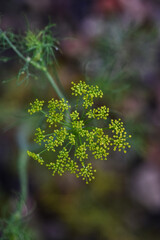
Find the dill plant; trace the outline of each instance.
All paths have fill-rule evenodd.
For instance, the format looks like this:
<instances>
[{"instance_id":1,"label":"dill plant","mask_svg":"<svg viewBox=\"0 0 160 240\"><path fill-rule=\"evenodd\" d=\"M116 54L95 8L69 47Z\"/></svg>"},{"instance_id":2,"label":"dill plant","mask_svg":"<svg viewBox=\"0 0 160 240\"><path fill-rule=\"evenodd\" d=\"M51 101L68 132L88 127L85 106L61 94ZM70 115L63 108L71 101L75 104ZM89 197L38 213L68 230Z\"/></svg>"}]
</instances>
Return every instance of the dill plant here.
<instances>
[{"instance_id":1,"label":"dill plant","mask_svg":"<svg viewBox=\"0 0 160 240\"><path fill-rule=\"evenodd\" d=\"M80 176L87 184L94 178L96 170L94 170L91 161L91 153L95 159L106 160L111 150L116 151L122 151L126 153L127 148L131 148L128 140L131 136L127 134L121 119L111 119L109 116L109 110L106 106L96 107L94 99L103 97L103 93L98 86L89 85L82 81L78 83L72 82L72 94L77 100L75 105L71 105L67 99L56 70L57 63L54 51L59 49L59 42L53 36L52 29L55 24L50 24L42 30L35 32L28 30L23 34L15 34L11 31L4 31L0 29L0 60L6 62L10 60L10 57L6 57L5 52L10 49L15 52L20 64L20 69L17 75L17 84L28 83L29 79L37 78L37 73L43 74L45 80L49 81L60 100L52 98L46 105L44 100L40 100L36 99L33 103L30 103L29 114L43 114L45 121L44 128L37 127L35 134L35 142L40 145L40 152L27 151L29 134L33 131L29 120L19 128L20 135L20 139L24 138L25 146L21 146L18 159L19 175L21 187L21 198L17 208L9 220L5 220L0 226L3 235L3 239L31 239L26 230L20 223L23 217L22 210L27 198L27 154L40 164L45 166L52 171L52 175L59 174L60 176L67 172L74 174L79 178ZM47 162L47 152L56 152L56 156L55 161ZM49 70L50 65L53 70L52 76ZM103 120L103 127L100 127ZM2 229L2 225L7 226Z\"/></svg>"},{"instance_id":2,"label":"dill plant","mask_svg":"<svg viewBox=\"0 0 160 240\"><path fill-rule=\"evenodd\" d=\"M52 171L53 176L56 172L60 175L67 171L74 173L76 177L80 177L88 183L95 178L94 173L97 172L93 168L89 160L89 152L93 155L95 159L107 160L110 150L117 151L115 150L126 152L127 148L131 148L128 140L129 136L127 134L121 119L115 120L109 118L109 110L106 106L94 107L94 102L95 98L102 98L103 92L96 86L89 85L81 81L77 84L72 82L72 95L78 98L76 106L71 106L67 100L61 88L60 82L56 70L56 63L55 50L58 49L59 43L53 36L52 32L53 24L46 26L43 30L35 33L29 30L23 36L14 34L10 31L6 32L0 31L1 48L4 50L11 48L17 55L21 61L20 63L22 66L18 74L17 80L28 81L30 77L34 75L33 69L40 71L50 83L57 94L60 100L52 99L48 102L48 109L44 109L44 101L36 99L30 106L29 113L34 114L40 112L43 114L46 120L46 129L37 128L35 135L35 142L41 145L42 150L38 153L27 151L28 155ZM47 151L56 152L57 156L56 160L48 163L44 160L43 156ZM98 121L103 119L106 123L106 128L99 127L100 123L96 126L93 124L95 119ZM54 78L50 73L47 68L52 65L54 72ZM79 110L81 105L82 105L84 109L82 114Z\"/></svg>"}]
</instances>

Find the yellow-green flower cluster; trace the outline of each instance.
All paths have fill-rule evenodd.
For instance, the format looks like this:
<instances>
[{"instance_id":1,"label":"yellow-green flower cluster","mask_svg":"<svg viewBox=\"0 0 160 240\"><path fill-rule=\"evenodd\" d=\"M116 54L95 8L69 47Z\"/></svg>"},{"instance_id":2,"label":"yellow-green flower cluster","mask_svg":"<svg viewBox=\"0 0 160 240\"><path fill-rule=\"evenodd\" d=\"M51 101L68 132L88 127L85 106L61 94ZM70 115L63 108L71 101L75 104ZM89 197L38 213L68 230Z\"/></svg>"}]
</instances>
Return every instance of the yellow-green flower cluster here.
<instances>
[{"instance_id":1,"label":"yellow-green flower cluster","mask_svg":"<svg viewBox=\"0 0 160 240\"><path fill-rule=\"evenodd\" d=\"M50 150L54 152L55 152L55 148L59 147L57 146L62 146L65 140L67 135L68 135L68 133L66 129L67 128L62 127L59 129L54 130L53 135L51 136L48 137L50 138L46 138L44 139L45 143L45 149L46 147L47 151L51 151Z\"/></svg>"},{"instance_id":2,"label":"yellow-green flower cluster","mask_svg":"<svg viewBox=\"0 0 160 240\"><path fill-rule=\"evenodd\" d=\"M75 145L76 143L76 136L74 134L70 133L68 137L69 142L71 145Z\"/></svg>"},{"instance_id":3,"label":"yellow-green flower cluster","mask_svg":"<svg viewBox=\"0 0 160 240\"><path fill-rule=\"evenodd\" d=\"M44 101L43 100L41 101L37 99L32 103L30 103L31 108L29 109L28 110L28 111L31 115L37 112L42 111L43 105L44 105Z\"/></svg>"},{"instance_id":4,"label":"yellow-green flower cluster","mask_svg":"<svg viewBox=\"0 0 160 240\"><path fill-rule=\"evenodd\" d=\"M84 166L80 169L79 176L83 177L81 178L86 181L86 185L87 184L91 181L93 180L91 179L95 179L94 174L96 171L95 169L94 171L91 163L88 163L87 166L83 165Z\"/></svg>"},{"instance_id":5,"label":"yellow-green flower cluster","mask_svg":"<svg viewBox=\"0 0 160 240\"><path fill-rule=\"evenodd\" d=\"M123 122L122 123L121 119L115 120L111 119L111 123L109 125L109 129L111 129L113 134L112 138L111 139L111 144L109 144L113 146L113 150L116 151L118 149L119 151L123 150L124 152L125 154L126 152L126 148L130 148L131 147L129 143L127 141L128 138L131 138L131 136L130 134L127 138L127 132L125 130Z\"/></svg>"},{"instance_id":6,"label":"yellow-green flower cluster","mask_svg":"<svg viewBox=\"0 0 160 240\"><path fill-rule=\"evenodd\" d=\"M57 153L57 157L51 162L46 164L46 167L51 170L54 176L57 172L60 176L67 172L74 173L78 179L79 176L88 183L95 178L94 175L97 170L93 170L92 164L88 163L89 151L95 159L106 160L111 149L120 151L123 150L126 154L126 149L131 147L130 146L127 140L130 136L128 138L122 120L115 120L111 119L107 129L99 127L92 126L92 120L97 119L107 120L109 113L109 109L104 106L96 108L92 107L94 97L102 97L103 94L97 86L90 86L82 81L78 84L73 83L72 91L74 96L82 96L84 111L82 115L77 109L71 112L68 110L72 107L64 99L60 100L51 99L48 103L48 112L42 111L43 103L44 102L36 100L31 106L32 112L41 111L46 118L46 122L49 123L49 129L45 131L40 128L37 128L35 141L43 147L42 151L38 154L32 153L28 151L28 155L43 165L44 161L40 155L48 151L55 152ZM57 124L62 125L58 129Z\"/></svg>"},{"instance_id":7,"label":"yellow-green flower cluster","mask_svg":"<svg viewBox=\"0 0 160 240\"><path fill-rule=\"evenodd\" d=\"M34 160L38 161L38 164L39 162L42 166L44 162L44 161L42 157L38 154L32 153L34 152L27 151L28 156L32 157Z\"/></svg>"},{"instance_id":8,"label":"yellow-green flower cluster","mask_svg":"<svg viewBox=\"0 0 160 240\"><path fill-rule=\"evenodd\" d=\"M84 82L81 81L77 84L73 82L72 81L73 86L71 87L72 93L72 95L77 96L83 96L83 105L85 108L86 109L90 107L92 107L92 106L94 103L93 99L98 97L102 98L103 97L103 93L99 88L98 86L92 86L88 85Z\"/></svg>"},{"instance_id":9,"label":"yellow-green flower cluster","mask_svg":"<svg viewBox=\"0 0 160 240\"><path fill-rule=\"evenodd\" d=\"M44 133L45 135L45 130L42 130L39 128L36 129L37 133L36 131L35 136L36 138L34 140L35 142L40 144L41 146L41 142L44 140L45 136Z\"/></svg>"},{"instance_id":10,"label":"yellow-green flower cluster","mask_svg":"<svg viewBox=\"0 0 160 240\"><path fill-rule=\"evenodd\" d=\"M97 109L93 108L95 109L91 109L85 114L89 117L87 118L97 118L99 121L99 119L103 119L106 120L109 115L109 108L106 108L106 106L101 106L103 107L98 107Z\"/></svg>"},{"instance_id":11,"label":"yellow-green flower cluster","mask_svg":"<svg viewBox=\"0 0 160 240\"><path fill-rule=\"evenodd\" d=\"M91 151L95 158L95 159L106 160L107 160L107 156L109 155L110 146L109 148L110 143L110 139L108 135L105 135L103 129L101 128L96 128L91 131L87 133L87 137L86 141L88 142L88 147L90 151Z\"/></svg>"},{"instance_id":12,"label":"yellow-green flower cluster","mask_svg":"<svg viewBox=\"0 0 160 240\"><path fill-rule=\"evenodd\" d=\"M69 171L71 173L75 173L75 174L79 171L78 166L78 164L69 157L69 153L65 147L63 147L63 148L60 152L59 150L59 154L56 161L55 162L51 162L48 164L45 165L49 168L47 169L53 170L52 174L54 177L55 173L58 173L61 177L64 172Z\"/></svg>"},{"instance_id":13,"label":"yellow-green flower cluster","mask_svg":"<svg viewBox=\"0 0 160 240\"><path fill-rule=\"evenodd\" d=\"M72 127L75 131L79 132L83 130L82 129L84 126L84 121L82 120L77 121L79 120L75 121L77 120L73 121L72 122Z\"/></svg>"},{"instance_id":14,"label":"yellow-green flower cluster","mask_svg":"<svg viewBox=\"0 0 160 240\"><path fill-rule=\"evenodd\" d=\"M84 82L81 81L77 84L73 82L72 83L73 86L71 87L72 93L72 95L78 96L79 95L85 95L87 92L89 85L88 85Z\"/></svg>"},{"instance_id":15,"label":"yellow-green flower cluster","mask_svg":"<svg viewBox=\"0 0 160 240\"><path fill-rule=\"evenodd\" d=\"M59 154L56 161L55 162L51 162L51 163L45 165L49 168L48 169L54 170L53 171L52 175L54 176L56 172L57 173L58 173L61 177L64 172L65 172L66 164L70 159L69 154L66 148L64 147L59 153Z\"/></svg>"},{"instance_id":16,"label":"yellow-green flower cluster","mask_svg":"<svg viewBox=\"0 0 160 240\"><path fill-rule=\"evenodd\" d=\"M48 103L48 107L49 111L47 115L46 113L47 120L45 120L49 123L49 127L50 127L54 124L56 127L58 122L59 124L64 118L64 113L66 110L67 112L70 107L68 104L68 101L63 100L65 99L59 100L55 100L53 97Z\"/></svg>"},{"instance_id":17,"label":"yellow-green flower cluster","mask_svg":"<svg viewBox=\"0 0 160 240\"><path fill-rule=\"evenodd\" d=\"M71 113L70 114L71 119L74 121L75 120L79 120L80 119L79 116L79 112L78 114L77 110L76 110Z\"/></svg>"},{"instance_id":18,"label":"yellow-green flower cluster","mask_svg":"<svg viewBox=\"0 0 160 240\"><path fill-rule=\"evenodd\" d=\"M84 159L88 159L88 154L86 153L87 151L86 142L85 142L79 146L76 150L75 152L75 156L81 161L86 160Z\"/></svg>"}]
</instances>

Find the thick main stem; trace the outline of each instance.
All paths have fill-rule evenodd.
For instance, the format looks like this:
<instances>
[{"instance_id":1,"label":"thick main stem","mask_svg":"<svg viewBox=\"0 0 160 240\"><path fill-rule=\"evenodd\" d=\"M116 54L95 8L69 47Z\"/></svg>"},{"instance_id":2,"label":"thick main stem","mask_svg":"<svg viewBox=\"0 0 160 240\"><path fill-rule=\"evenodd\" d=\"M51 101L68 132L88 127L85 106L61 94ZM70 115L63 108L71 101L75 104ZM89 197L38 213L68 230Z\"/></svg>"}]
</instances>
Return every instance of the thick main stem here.
<instances>
[{"instance_id":1,"label":"thick main stem","mask_svg":"<svg viewBox=\"0 0 160 240\"><path fill-rule=\"evenodd\" d=\"M53 88L61 100L63 98L65 100L66 100L65 96L63 94L60 89L59 89L57 85L53 79L53 78L48 71L44 71L44 73L47 78L51 84Z\"/></svg>"}]
</instances>

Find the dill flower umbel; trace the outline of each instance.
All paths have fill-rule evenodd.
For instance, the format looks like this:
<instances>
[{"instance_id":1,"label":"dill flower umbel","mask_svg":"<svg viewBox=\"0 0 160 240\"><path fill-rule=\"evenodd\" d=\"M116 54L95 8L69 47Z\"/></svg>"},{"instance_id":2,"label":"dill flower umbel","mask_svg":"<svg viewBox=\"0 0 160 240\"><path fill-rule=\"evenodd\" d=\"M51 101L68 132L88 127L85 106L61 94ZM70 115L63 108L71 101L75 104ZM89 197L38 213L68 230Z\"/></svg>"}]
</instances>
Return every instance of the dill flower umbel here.
<instances>
[{"instance_id":1,"label":"dill flower umbel","mask_svg":"<svg viewBox=\"0 0 160 240\"><path fill-rule=\"evenodd\" d=\"M95 178L94 174L97 171L93 169L92 165L89 161L89 153L91 153L95 159L106 160L111 150L116 151L116 150L126 152L127 148L131 148L128 139L132 136L128 136L121 119L116 120L108 119L110 109L105 106L94 108L94 98L102 98L103 93L98 86L91 86L81 81L77 84L72 82L72 95L82 99L78 103L84 108L83 115L77 106L73 111L68 102L63 99L59 100L52 98L48 103L48 110L44 110L44 101L39 101L38 99L33 103L30 104L31 108L27 111L31 114L38 112L40 112L44 115L46 122L46 130L39 128L36 129L35 138L35 142L39 144L44 149L38 154L28 151L28 155L41 164L44 164L50 170L52 170L52 175L59 174L60 176L67 172L75 174L77 178L81 177L88 184L91 180ZM46 164L44 159L46 151L56 152L57 156L56 159ZM105 128L92 126L93 120L103 120L107 123ZM108 120L110 124L107 124Z\"/></svg>"}]
</instances>

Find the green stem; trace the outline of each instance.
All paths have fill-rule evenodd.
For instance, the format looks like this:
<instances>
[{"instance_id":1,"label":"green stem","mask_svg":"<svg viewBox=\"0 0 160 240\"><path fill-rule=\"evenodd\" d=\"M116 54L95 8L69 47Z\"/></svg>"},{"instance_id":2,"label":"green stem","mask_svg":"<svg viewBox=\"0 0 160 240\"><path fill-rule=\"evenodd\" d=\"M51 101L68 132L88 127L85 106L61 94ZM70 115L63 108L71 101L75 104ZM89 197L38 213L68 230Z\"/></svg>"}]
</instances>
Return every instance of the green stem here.
<instances>
[{"instance_id":1,"label":"green stem","mask_svg":"<svg viewBox=\"0 0 160 240\"><path fill-rule=\"evenodd\" d=\"M71 123L70 125L68 121L64 122L60 121L62 122L58 122L61 124L69 128L73 127L72 126Z\"/></svg>"},{"instance_id":2,"label":"green stem","mask_svg":"<svg viewBox=\"0 0 160 240\"><path fill-rule=\"evenodd\" d=\"M72 144L68 152L70 153L71 150L73 146Z\"/></svg>"},{"instance_id":3,"label":"green stem","mask_svg":"<svg viewBox=\"0 0 160 240\"><path fill-rule=\"evenodd\" d=\"M54 132L49 134L44 135L45 137L50 136L54 134Z\"/></svg>"},{"instance_id":4,"label":"green stem","mask_svg":"<svg viewBox=\"0 0 160 240\"><path fill-rule=\"evenodd\" d=\"M39 112L42 112L46 117L47 113L42 110Z\"/></svg>"},{"instance_id":5,"label":"green stem","mask_svg":"<svg viewBox=\"0 0 160 240\"><path fill-rule=\"evenodd\" d=\"M6 35L5 33L2 33L4 38L12 49L16 52L18 56L26 62L28 62L26 59L18 50L12 43Z\"/></svg>"},{"instance_id":6,"label":"green stem","mask_svg":"<svg viewBox=\"0 0 160 240\"><path fill-rule=\"evenodd\" d=\"M94 120L93 118L91 119L86 119L86 121L84 121L84 123L85 125L90 122Z\"/></svg>"},{"instance_id":7,"label":"green stem","mask_svg":"<svg viewBox=\"0 0 160 240\"><path fill-rule=\"evenodd\" d=\"M47 79L48 79L52 86L55 91L60 98L61 99L62 99L66 100L65 96L63 94L60 90L52 77L48 71L43 71Z\"/></svg>"},{"instance_id":8,"label":"green stem","mask_svg":"<svg viewBox=\"0 0 160 240\"><path fill-rule=\"evenodd\" d=\"M27 184L28 180L27 175L27 169L28 157L27 153L28 145L28 138L31 131L30 125L29 125L24 124L19 127L17 137L19 148L20 150L18 158L18 165L20 184L21 194L19 203L16 211L13 215L13 219L21 219L22 215L22 209L27 199L28 192L28 188Z\"/></svg>"},{"instance_id":9,"label":"green stem","mask_svg":"<svg viewBox=\"0 0 160 240\"><path fill-rule=\"evenodd\" d=\"M27 166L28 158L27 154L26 149L20 151L18 162L19 160L19 173L21 188L21 193L22 197L21 195L20 207L20 211L21 211L24 204L26 202L28 189L27 188L28 177L27 176Z\"/></svg>"},{"instance_id":10,"label":"green stem","mask_svg":"<svg viewBox=\"0 0 160 240\"><path fill-rule=\"evenodd\" d=\"M80 135L78 133L79 142L80 140L80 145L82 145L82 141Z\"/></svg>"},{"instance_id":11,"label":"green stem","mask_svg":"<svg viewBox=\"0 0 160 240\"><path fill-rule=\"evenodd\" d=\"M42 154L42 153L47 151L47 149L42 150L39 154L39 155Z\"/></svg>"}]
</instances>

